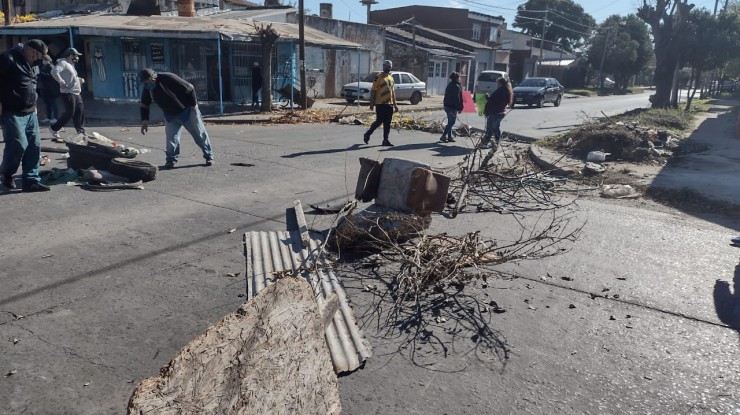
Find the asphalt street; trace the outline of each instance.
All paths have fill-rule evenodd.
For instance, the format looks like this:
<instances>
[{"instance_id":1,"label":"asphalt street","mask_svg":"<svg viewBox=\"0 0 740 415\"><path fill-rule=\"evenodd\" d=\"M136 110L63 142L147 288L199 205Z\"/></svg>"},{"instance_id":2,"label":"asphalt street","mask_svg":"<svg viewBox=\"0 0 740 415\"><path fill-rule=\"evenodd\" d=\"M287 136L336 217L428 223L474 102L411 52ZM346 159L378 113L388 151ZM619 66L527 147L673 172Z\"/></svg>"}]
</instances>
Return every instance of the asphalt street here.
<instances>
[{"instance_id":1,"label":"asphalt street","mask_svg":"<svg viewBox=\"0 0 740 415\"><path fill-rule=\"evenodd\" d=\"M124 414L127 401L139 380L156 374L184 345L243 302L245 263L241 242L244 231L285 229L284 212L296 198L308 203L337 203L353 196L360 158L402 157L426 162L437 168L451 167L469 150L466 140L442 145L432 133L392 131L393 148L380 147L379 131L368 146L361 144L362 126L317 125L209 126L217 164L207 168L191 138L185 133L181 158L175 169L162 171L142 190L98 192L58 184L48 193L26 194L14 192L0 194L2 222L0 265L0 414ZM584 196L572 207L572 226L584 226L580 238L558 256L496 267L497 276L465 288L468 296L498 303L507 312L489 315L494 334L483 345L464 318L451 318L432 328L431 340L408 344L405 333L383 331L373 307L377 298L362 289L368 277L341 271L356 314L375 351L363 369L338 379L344 414L475 414L508 413L557 414L587 413L596 414L740 413L740 374L737 369L740 337L717 310L717 295L740 296L739 252L727 242L740 226L729 220L677 211L642 199L616 201ZM538 138L585 117L647 105L592 98L564 101L560 108L515 109L504 126ZM430 231L461 235L478 230L485 236L503 241L515 239L521 227L513 215L468 211L453 219L435 214ZM138 157L159 166L163 165L164 128L154 126L146 137L132 126L91 128L126 145L152 150ZM309 225L319 230L327 224L327 217L308 214ZM51 167L63 167L65 162L52 153ZM538 217L519 219L534 228ZM501 154L511 154L514 144L507 142Z\"/></svg>"}]
</instances>

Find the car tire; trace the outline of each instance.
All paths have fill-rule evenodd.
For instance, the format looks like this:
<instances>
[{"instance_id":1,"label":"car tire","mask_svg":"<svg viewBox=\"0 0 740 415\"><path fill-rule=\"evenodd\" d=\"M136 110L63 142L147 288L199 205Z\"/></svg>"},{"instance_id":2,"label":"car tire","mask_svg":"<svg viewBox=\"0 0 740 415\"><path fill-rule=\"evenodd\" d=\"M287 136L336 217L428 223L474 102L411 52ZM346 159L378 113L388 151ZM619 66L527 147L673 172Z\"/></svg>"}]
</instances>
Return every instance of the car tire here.
<instances>
[{"instance_id":1,"label":"car tire","mask_svg":"<svg viewBox=\"0 0 740 415\"><path fill-rule=\"evenodd\" d=\"M346 99L347 102L351 104L355 102L355 99Z\"/></svg>"},{"instance_id":2,"label":"car tire","mask_svg":"<svg viewBox=\"0 0 740 415\"><path fill-rule=\"evenodd\" d=\"M110 163L109 171L116 175L125 177L134 182L141 180L141 181L146 182L154 180L157 172L157 167L149 163L133 159L123 158L113 158Z\"/></svg>"},{"instance_id":3,"label":"car tire","mask_svg":"<svg viewBox=\"0 0 740 415\"><path fill-rule=\"evenodd\" d=\"M540 97L537 102L537 106L538 108L542 108L544 105L545 100L544 97Z\"/></svg>"},{"instance_id":4,"label":"car tire","mask_svg":"<svg viewBox=\"0 0 740 415\"><path fill-rule=\"evenodd\" d=\"M562 96L560 95L559 94L554 102L554 106L556 107L559 107L561 103Z\"/></svg>"},{"instance_id":5,"label":"car tire","mask_svg":"<svg viewBox=\"0 0 740 415\"><path fill-rule=\"evenodd\" d=\"M410 103L413 105L416 105L422 101L422 97L421 93L417 91L413 93L410 99Z\"/></svg>"}]
</instances>

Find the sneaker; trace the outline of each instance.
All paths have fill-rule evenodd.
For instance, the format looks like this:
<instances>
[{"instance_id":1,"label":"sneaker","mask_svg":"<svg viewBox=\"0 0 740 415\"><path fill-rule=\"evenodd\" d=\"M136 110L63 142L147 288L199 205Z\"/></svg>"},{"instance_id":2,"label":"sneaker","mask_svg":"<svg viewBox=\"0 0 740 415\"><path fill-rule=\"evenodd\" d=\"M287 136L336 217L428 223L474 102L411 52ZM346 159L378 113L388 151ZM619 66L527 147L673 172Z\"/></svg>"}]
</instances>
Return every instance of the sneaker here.
<instances>
[{"instance_id":1,"label":"sneaker","mask_svg":"<svg viewBox=\"0 0 740 415\"><path fill-rule=\"evenodd\" d=\"M394 146L390 141L386 140L384 140L381 145L387 147L392 147Z\"/></svg>"},{"instance_id":2,"label":"sneaker","mask_svg":"<svg viewBox=\"0 0 740 415\"><path fill-rule=\"evenodd\" d=\"M35 182L29 185L24 185L22 189L23 192L40 192L51 191L50 187L49 187L38 182Z\"/></svg>"},{"instance_id":3,"label":"sneaker","mask_svg":"<svg viewBox=\"0 0 740 415\"><path fill-rule=\"evenodd\" d=\"M488 149L492 148L491 144L489 143L481 143L479 146L480 149Z\"/></svg>"},{"instance_id":4,"label":"sneaker","mask_svg":"<svg viewBox=\"0 0 740 415\"><path fill-rule=\"evenodd\" d=\"M205 161L205 165L208 166L212 166L214 164L214 160L212 159L208 159ZM174 168L174 163L173 166Z\"/></svg>"},{"instance_id":5,"label":"sneaker","mask_svg":"<svg viewBox=\"0 0 740 415\"><path fill-rule=\"evenodd\" d=\"M4 175L2 181L3 187L4 185L7 189L11 190L16 188L12 175Z\"/></svg>"},{"instance_id":6,"label":"sneaker","mask_svg":"<svg viewBox=\"0 0 740 415\"><path fill-rule=\"evenodd\" d=\"M455 141L451 136L447 138L447 141L450 142L455 142Z\"/></svg>"},{"instance_id":7,"label":"sneaker","mask_svg":"<svg viewBox=\"0 0 740 415\"><path fill-rule=\"evenodd\" d=\"M169 161L165 163L164 168L169 169L171 169L175 167L175 162Z\"/></svg>"},{"instance_id":8,"label":"sneaker","mask_svg":"<svg viewBox=\"0 0 740 415\"><path fill-rule=\"evenodd\" d=\"M57 119L52 119L54 118L48 120L49 124L53 124L57 122Z\"/></svg>"},{"instance_id":9,"label":"sneaker","mask_svg":"<svg viewBox=\"0 0 740 415\"><path fill-rule=\"evenodd\" d=\"M444 142L443 143L448 141L446 137L444 136L442 136L439 140L440 142Z\"/></svg>"},{"instance_id":10,"label":"sneaker","mask_svg":"<svg viewBox=\"0 0 740 415\"><path fill-rule=\"evenodd\" d=\"M48 118L45 118L39 121L41 123L49 123L52 121Z\"/></svg>"},{"instance_id":11,"label":"sneaker","mask_svg":"<svg viewBox=\"0 0 740 415\"><path fill-rule=\"evenodd\" d=\"M731 240L732 244L740 246L740 237L732 237Z\"/></svg>"},{"instance_id":12,"label":"sneaker","mask_svg":"<svg viewBox=\"0 0 740 415\"><path fill-rule=\"evenodd\" d=\"M59 132L58 131L54 131L51 126L49 126L49 131L52 133L52 137L57 139L60 138Z\"/></svg>"},{"instance_id":13,"label":"sneaker","mask_svg":"<svg viewBox=\"0 0 740 415\"><path fill-rule=\"evenodd\" d=\"M366 132L363 136L363 140L365 144L368 144L369 142L370 137Z\"/></svg>"}]
</instances>

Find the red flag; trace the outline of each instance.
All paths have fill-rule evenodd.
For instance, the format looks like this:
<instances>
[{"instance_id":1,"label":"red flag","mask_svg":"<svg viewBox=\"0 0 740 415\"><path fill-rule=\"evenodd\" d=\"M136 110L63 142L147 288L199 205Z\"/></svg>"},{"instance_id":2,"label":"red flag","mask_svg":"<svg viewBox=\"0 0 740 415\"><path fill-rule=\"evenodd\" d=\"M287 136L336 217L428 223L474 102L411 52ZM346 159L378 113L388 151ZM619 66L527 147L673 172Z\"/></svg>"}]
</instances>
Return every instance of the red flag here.
<instances>
[{"instance_id":1,"label":"red flag","mask_svg":"<svg viewBox=\"0 0 740 415\"><path fill-rule=\"evenodd\" d=\"M477 110L471 94L470 91L463 91L463 108L462 112L465 113L477 113Z\"/></svg>"}]
</instances>

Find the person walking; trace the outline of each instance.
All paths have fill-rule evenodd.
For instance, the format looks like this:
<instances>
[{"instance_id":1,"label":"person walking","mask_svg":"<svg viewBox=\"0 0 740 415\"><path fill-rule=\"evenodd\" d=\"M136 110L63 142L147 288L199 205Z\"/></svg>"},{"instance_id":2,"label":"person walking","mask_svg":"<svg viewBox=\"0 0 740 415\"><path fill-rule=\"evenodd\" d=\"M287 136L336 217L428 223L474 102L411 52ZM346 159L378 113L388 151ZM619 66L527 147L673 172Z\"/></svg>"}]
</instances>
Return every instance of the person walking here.
<instances>
[{"instance_id":1,"label":"person walking","mask_svg":"<svg viewBox=\"0 0 740 415\"><path fill-rule=\"evenodd\" d=\"M260 99L259 92L262 88L262 84L263 80L259 63L255 61L253 64L252 73L252 105L253 109L259 109L260 105Z\"/></svg>"},{"instance_id":2,"label":"person walking","mask_svg":"<svg viewBox=\"0 0 740 415\"><path fill-rule=\"evenodd\" d=\"M197 105L197 99L194 86L173 73L163 72L158 73L151 69L147 68L141 70L138 75L139 81L143 83L144 87L141 98L141 132L144 136L148 130L148 126L151 104L155 103L162 109L166 122L165 128L166 142L166 159L165 168L173 168L179 156L181 131L183 127L191 134L195 142L202 150L206 166L211 166L215 162L208 134L203 123L202 116Z\"/></svg>"},{"instance_id":3,"label":"person walking","mask_svg":"<svg viewBox=\"0 0 740 415\"><path fill-rule=\"evenodd\" d=\"M59 83L62 99L64 106L64 111L60 117L49 128L54 138L59 138L59 132L67 123L71 118L77 134L85 134L84 126L85 122L84 106L81 96L81 87L85 80L79 77L74 66L79 60L82 54L74 48L68 48L63 54L52 71L53 78Z\"/></svg>"},{"instance_id":4,"label":"person walking","mask_svg":"<svg viewBox=\"0 0 740 415\"><path fill-rule=\"evenodd\" d=\"M57 101L61 94L59 83L54 79L51 72L54 66L51 62L44 60L41 65L39 71L37 89L39 96L43 102L46 110L45 118L39 122L44 123L48 122L52 124L56 122L59 116Z\"/></svg>"},{"instance_id":5,"label":"person walking","mask_svg":"<svg viewBox=\"0 0 740 415\"><path fill-rule=\"evenodd\" d=\"M506 108L512 104L514 95L510 83L507 79L501 77L497 79L497 88L488 98L484 110L486 117L486 131L481 142L481 148L490 148L497 149L501 136L500 125L506 114ZM495 143L491 143L491 137L495 138Z\"/></svg>"},{"instance_id":6,"label":"person walking","mask_svg":"<svg viewBox=\"0 0 740 415\"><path fill-rule=\"evenodd\" d=\"M16 188L13 178L19 167L22 167L22 192L37 192L51 190L46 186L41 184L39 175L41 142L36 108L37 96L36 89L40 63L44 60L51 61L46 44L38 39L32 39L24 44L16 46L0 55L0 76L3 80L3 86L0 90L0 102L2 109L0 119L5 143L0 171L0 182L9 190Z\"/></svg>"},{"instance_id":7,"label":"person walking","mask_svg":"<svg viewBox=\"0 0 740 415\"><path fill-rule=\"evenodd\" d=\"M440 139L441 142L453 142L455 141L452 136L452 129L456 121L457 115L462 112L463 107L462 88L459 81L459 74L453 71L450 75L450 80L446 88L443 101L443 108L447 115L447 124Z\"/></svg>"},{"instance_id":8,"label":"person walking","mask_svg":"<svg viewBox=\"0 0 740 415\"><path fill-rule=\"evenodd\" d=\"M376 119L371 125L364 135L363 140L365 144L368 144L371 135L382 123L383 127L383 139L382 146L394 146L389 140L391 123L394 112L398 112L394 89L394 80L390 73L393 63L389 60L385 60L383 64L383 72L380 73L371 88L370 107L371 112L375 107L376 113Z\"/></svg>"}]
</instances>

